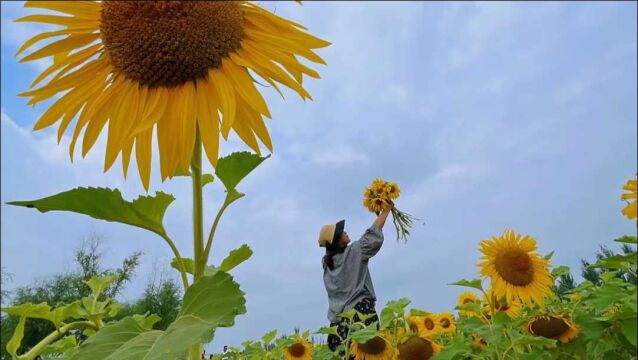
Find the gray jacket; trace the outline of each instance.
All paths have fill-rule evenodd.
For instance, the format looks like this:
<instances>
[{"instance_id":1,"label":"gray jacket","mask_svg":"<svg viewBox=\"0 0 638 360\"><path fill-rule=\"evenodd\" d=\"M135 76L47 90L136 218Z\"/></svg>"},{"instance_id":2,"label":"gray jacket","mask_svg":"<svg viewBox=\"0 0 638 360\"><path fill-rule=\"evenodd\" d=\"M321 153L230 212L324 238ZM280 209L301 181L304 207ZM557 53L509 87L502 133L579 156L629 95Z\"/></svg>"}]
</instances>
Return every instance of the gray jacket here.
<instances>
[{"instance_id":1,"label":"gray jacket","mask_svg":"<svg viewBox=\"0 0 638 360\"><path fill-rule=\"evenodd\" d=\"M384 241L382 229L373 224L364 234L360 240L352 242L343 253L333 255L333 260L334 266L332 271L325 266L323 277L329 300L328 318L332 324L339 321L337 314L343 312L351 310L362 299L367 297L377 300L368 268L368 260L376 254L380 249Z\"/></svg>"}]
</instances>

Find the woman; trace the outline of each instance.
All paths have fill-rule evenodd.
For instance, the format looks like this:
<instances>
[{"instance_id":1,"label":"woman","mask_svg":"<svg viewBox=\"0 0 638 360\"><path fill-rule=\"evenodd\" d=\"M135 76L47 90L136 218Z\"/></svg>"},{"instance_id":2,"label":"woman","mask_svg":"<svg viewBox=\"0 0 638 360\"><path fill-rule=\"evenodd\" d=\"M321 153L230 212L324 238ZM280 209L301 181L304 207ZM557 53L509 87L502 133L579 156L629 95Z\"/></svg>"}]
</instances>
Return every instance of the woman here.
<instances>
[{"instance_id":1,"label":"woman","mask_svg":"<svg viewBox=\"0 0 638 360\"><path fill-rule=\"evenodd\" d=\"M382 230L391 209L386 209L380 213L370 228L368 228L360 240L350 243L350 238L344 230L345 219L333 225L326 225L321 228L319 239L319 245L326 248L326 254L323 258L323 278L329 301L328 318L333 326L338 326L337 331L342 338L347 337L347 318L338 318L337 314L354 309L363 314L373 314L375 315L365 320L366 326L379 321L375 308L376 297L368 267L368 260L380 250L384 240ZM328 347L334 352L341 342L336 335L328 335ZM356 316L355 321L361 321Z\"/></svg>"}]
</instances>

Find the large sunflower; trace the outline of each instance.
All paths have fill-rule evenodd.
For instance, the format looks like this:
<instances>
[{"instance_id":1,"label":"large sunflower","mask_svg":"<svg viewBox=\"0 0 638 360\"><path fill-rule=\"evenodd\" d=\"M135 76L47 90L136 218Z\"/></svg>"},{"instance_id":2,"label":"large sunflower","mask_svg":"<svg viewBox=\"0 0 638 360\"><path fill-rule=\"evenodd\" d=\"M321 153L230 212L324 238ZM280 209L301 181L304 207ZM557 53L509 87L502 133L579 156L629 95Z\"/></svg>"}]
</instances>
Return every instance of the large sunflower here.
<instances>
[{"instance_id":1,"label":"large sunflower","mask_svg":"<svg viewBox=\"0 0 638 360\"><path fill-rule=\"evenodd\" d=\"M505 297L507 302L511 303L518 299L531 306L534 301L542 306L545 297L551 294L552 278L548 270L549 262L538 255L535 251L537 247L535 239L528 235L523 236L511 230L507 230L499 237L494 237L490 240L483 240L480 244L480 251L484 254L481 258L485 260L478 264L481 268L481 275L491 278L491 282L494 294L498 299Z\"/></svg>"},{"instance_id":2,"label":"large sunflower","mask_svg":"<svg viewBox=\"0 0 638 360\"><path fill-rule=\"evenodd\" d=\"M559 315L543 315L533 317L528 323L526 327L527 331L533 335L540 336L552 339L557 339L563 343L566 343L577 337L580 332L579 327L571 321Z\"/></svg>"},{"instance_id":3,"label":"large sunflower","mask_svg":"<svg viewBox=\"0 0 638 360\"><path fill-rule=\"evenodd\" d=\"M627 205L623 208L622 213L630 220L638 218L638 181L634 179L635 180L628 180L626 184L622 187L626 192L621 195L621 200L627 201ZM633 199L633 202L629 201Z\"/></svg>"},{"instance_id":4,"label":"large sunflower","mask_svg":"<svg viewBox=\"0 0 638 360\"><path fill-rule=\"evenodd\" d=\"M351 353L355 360L390 360L394 354L394 350L390 342L382 336L377 336L361 344L353 340L351 344Z\"/></svg>"},{"instance_id":5,"label":"large sunflower","mask_svg":"<svg viewBox=\"0 0 638 360\"><path fill-rule=\"evenodd\" d=\"M479 298L475 293L471 292L464 292L459 295L459 297L457 303L458 306L467 305L465 304L475 303L479 301ZM458 310L459 314L460 315L469 317L479 315L475 313L475 312L467 310Z\"/></svg>"},{"instance_id":6,"label":"large sunflower","mask_svg":"<svg viewBox=\"0 0 638 360\"><path fill-rule=\"evenodd\" d=\"M441 348L440 346L429 339L424 337L420 337L415 335L416 336L411 336L400 343L397 347L393 360L426 360L431 358L440 352Z\"/></svg>"},{"instance_id":7,"label":"large sunflower","mask_svg":"<svg viewBox=\"0 0 638 360\"><path fill-rule=\"evenodd\" d=\"M56 40L23 57L22 62L53 56L53 64L34 79L33 87L52 75L47 84L21 94L28 97L31 105L61 94L35 124L34 129L38 130L60 122L58 134L60 139L72 121L77 118L70 148L71 160L79 134L83 131L82 156L86 155L108 122L105 172L121 153L125 177L133 147L142 183L148 189L151 167L153 132L156 127L162 180L173 176L178 169L186 170L190 163L198 129L209 161L216 166L220 133L226 139L232 129L249 146L259 153L258 139L272 152L272 144L263 116L270 117L268 106L255 86L253 72L281 94L278 83L295 91L304 99L312 97L302 86L303 74L318 79L320 74L298 61L298 55L316 63L325 63L313 50L330 44L305 32L303 26L278 16L253 3L245 1L27 1L25 6L61 12L66 15L29 15L17 20L60 25L62 29L38 34L24 43L18 54L44 39Z\"/></svg>"},{"instance_id":8,"label":"large sunflower","mask_svg":"<svg viewBox=\"0 0 638 360\"><path fill-rule=\"evenodd\" d=\"M297 342L291 345L284 349L284 360L292 360L296 359L301 360L312 360L313 356L313 351L312 347L306 339L300 338Z\"/></svg>"}]
</instances>

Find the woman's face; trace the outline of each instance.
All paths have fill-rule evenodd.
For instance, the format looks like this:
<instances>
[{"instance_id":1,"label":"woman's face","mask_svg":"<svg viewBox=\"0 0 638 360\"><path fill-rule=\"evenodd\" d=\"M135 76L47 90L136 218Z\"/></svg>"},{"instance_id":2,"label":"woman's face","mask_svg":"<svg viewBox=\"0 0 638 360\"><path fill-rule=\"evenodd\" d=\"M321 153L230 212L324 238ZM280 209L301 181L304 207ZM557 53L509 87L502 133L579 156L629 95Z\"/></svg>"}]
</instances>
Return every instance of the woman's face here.
<instances>
[{"instance_id":1,"label":"woman's face","mask_svg":"<svg viewBox=\"0 0 638 360\"><path fill-rule=\"evenodd\" d=\"M340 246L344 247L348 245L350 241L350 239L347 233L348 232L343 231L339 242Z\"/></svg>"}]
</instances>

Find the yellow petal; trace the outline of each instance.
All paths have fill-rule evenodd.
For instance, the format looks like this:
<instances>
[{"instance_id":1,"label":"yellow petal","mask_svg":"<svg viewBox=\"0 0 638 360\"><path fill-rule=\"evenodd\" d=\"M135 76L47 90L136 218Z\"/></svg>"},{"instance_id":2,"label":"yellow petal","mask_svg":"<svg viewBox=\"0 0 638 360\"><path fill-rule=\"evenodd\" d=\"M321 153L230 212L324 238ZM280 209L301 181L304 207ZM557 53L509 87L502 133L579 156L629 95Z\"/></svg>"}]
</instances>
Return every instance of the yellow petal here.
<instances>
[{"instance_id":1,"label":"yellow petal","mask_svg":"<svg viewBox=\"0 0 638 360\"><path fill-rule=\"evenodd\" d=\"M272 151L272 142L269 134L265 124L260 114L252 110L244 101L240 100L237 105L238 105L238 121L245 121L247 124L254 132L269 150Z\"/></svg>"},{"instance_id":2,"label":"yellow petal","mask_svg":"<svg viewBox=\"0 0 638 360\"><path fill-rule=\"evenodd\" d=\"M181 103L182 107L179 113L180 117L178 120L182 127L181 145L180 168L184 171L189 168L195 143L195 137L197 122L196 94L194 86L191 82L188 82L182 86Z\"/></svg>"},{"instance_id":3,"label":"yellow petal","mask_svg":"<svg viewBox=\"0 0 638 360\"><path fill-rule=\"evenodd\" d=\"M20 62L31 61L53 55L61 52L74 50L89 44L93 42L99 38L100 34L79 34L77 35L71 35L61 40L56 41L40 49L21 59Z\"/></svg>"},{"instance_id":4,"label":"yellow petal","mask_svg":"<svg viewBox=\"0 0 638 360\"><path fill-rule=\"evenodd\" d=\"M101 4L93 1L26 1L24 5L25 8L39 8L57 11L67 13L73 15L89 18L99 19L100 15Z\"/></svg>"},{"instance_id":5,"label":"yellow petal","mask_svg":"<svg viewBox=\"0 0 638 360\"><path fill-rule=\"evenodd\" d=\"M245 68L238 66L231 60L225 57L222 61L222 70L227 77L233 84L234 88L237 92L245 101L247 103L257 111L270 118L271 117L266 103L261 95L255 87L252 79Z\"/></svg>"},{"instance_id":6,"label":"yellow petal","mask_svg":"<svg viewBox=\"0 0 638 360\"><path fill-rule=\"evenodd\" d=\"M128 140L123 147L122 152L122 165L124 178L126 179L132 151L133 145L134 140Z\"/></svg>"},{"instance_id":7,"label":"yellow petal","mask_svg":"<svg viewBox=\"0 0 638 360\"><path fill-rule=\"evenodd\" d=\"M216 167L219 153L219 125L218 102L218 97L214 86L206 80L197 80L197 103L198 113L197 120L205 152L210 162Z\"/></svg>"},{"instance_id":8,"label":"yellow petal","mask_svg":"<svg viewBox=\"0 0 638 360\"><path fill-rule=\"evenodd\" d=\"M209 78L215 88L220 99L221 111L223 116L222 119L222 123L221 132L226 140L235 120L236 108L235 92L231 83L226 76L223 71L215 69L209 72Z\"/></svg>"},{"instance_id":9,"label":"yellow petal","mask_svg":"<svg viewBox=\"0 0 638 360\"><path fill-rule=\"evenodd\" d=\"M91 29L95 30L99 29L99 20L97 19L92 20L81 18L65 16L53 15L28 15L17 19L13 21L18 22L37 22L50 24L57 25L66 26L70 29L85 29L89 30Z\"/></svg>"},{"instance_id":10,"label":"yellow petal","mask_svg":"<svg viewBox=\"0 0 638 360\"><path fill-rule=\"evenodd\" d=\"M48 76L60 68L65 67L63 71L58 75L60 76L78 66L93 56L102 49L102 44L97 44L82 50L75 53L63 60L58 62L55 62L44 71L38 75L34 81L32 82L31 87L35 86L41 81Z\"/></svg>"},{"instance_id":11,"label":"yellow petal","mask_svg":"<svg viewBox=\"0 0 638 360\"><path fill-rule=\"evenodd\" d=\"M140 178L146 191L148 191L150 180L152 153L152 143L153 127L139 134L136 138L135 143L136 160L140 177Z\"/></svg>"}]
</instances>

